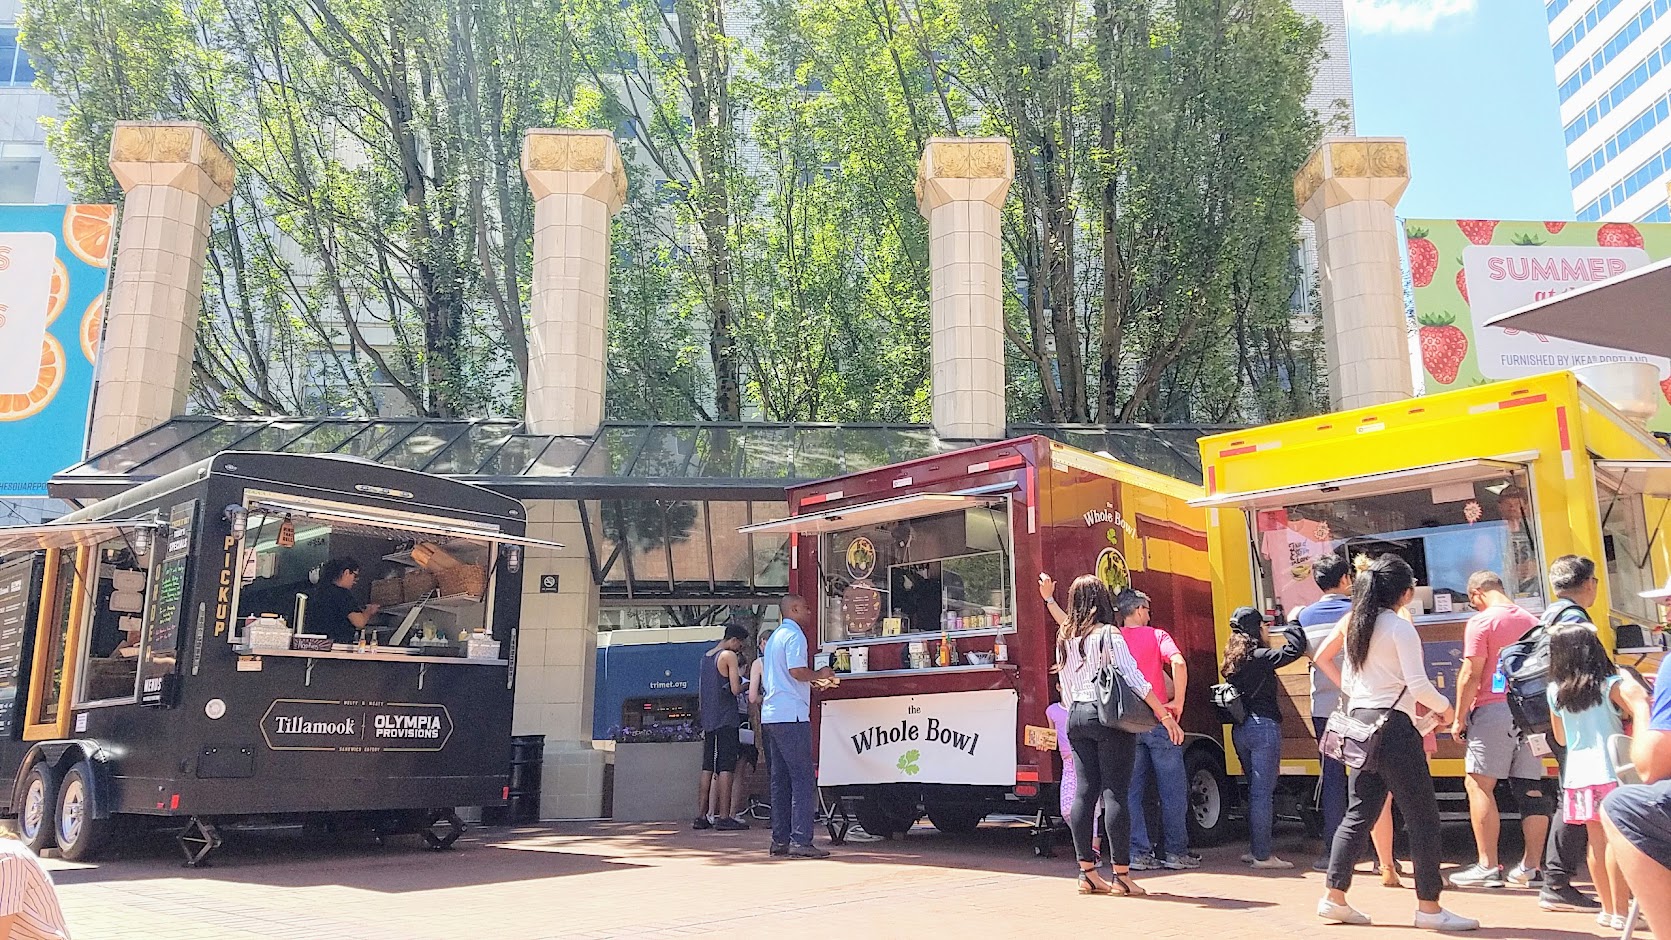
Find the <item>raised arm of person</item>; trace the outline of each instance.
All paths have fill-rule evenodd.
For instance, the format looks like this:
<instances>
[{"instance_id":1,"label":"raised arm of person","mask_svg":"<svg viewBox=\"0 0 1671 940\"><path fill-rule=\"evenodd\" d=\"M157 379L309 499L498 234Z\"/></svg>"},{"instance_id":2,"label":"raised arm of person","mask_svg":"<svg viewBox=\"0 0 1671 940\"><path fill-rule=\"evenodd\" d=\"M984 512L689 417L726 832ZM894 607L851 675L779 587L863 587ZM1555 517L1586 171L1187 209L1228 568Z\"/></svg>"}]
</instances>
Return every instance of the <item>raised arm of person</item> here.
<instances>
[{"instance_id":1,"label":"raised arm of person","mask_svg":"<svg viewBox=\"0 0 1671 940\"><path fill-rule=\"evenodd\" d=\"M377 604L368 604L360 611L347 614L347 618L352 625L359 629L364 629L372 616L376 614L381 606Z\"/></svg>"},{"instance_id":2,"label":"raised arm of person","mask_svg":"<svg viewBox=\"0 0 1671 940\"><path fill-rule=\"evenodd\" d=\"M1055 583L1049 573L1041 573L1039 577L1039 591L1046 604L1048 611L1058 626L1066 626L1069 621L1069 615L1058 603L1054 597Z\"/></svg>"},{"instance_id":3,"label":"raised arm of person","mask_svg":"<svg viewBox=\"0 0 1671 940\"><path fill-rule=\"evenodd\" d=\"M1280 637L1283 645L1261 647L1250 652L1250 658L1267 662L1274 668L1280 668L1296 661L1306 653L1306 643L1303 629L1296 624L1289 624L1275 634L1274 639Z\"/></svg>"},{"instance_id":4,"label":"raised arm of person","mask_svg":"<svg viewBox=\"0 0 1671 940\"><path fill-rule=\"evenodd\" d=\"M793 629L785 644L784 653L786 660L787 670L793 679L802 682L811 682L834 677L835 673L830 666L815 670L811 668L809 648L804 635L799 629Z\"/></svg>"}]
</instances>

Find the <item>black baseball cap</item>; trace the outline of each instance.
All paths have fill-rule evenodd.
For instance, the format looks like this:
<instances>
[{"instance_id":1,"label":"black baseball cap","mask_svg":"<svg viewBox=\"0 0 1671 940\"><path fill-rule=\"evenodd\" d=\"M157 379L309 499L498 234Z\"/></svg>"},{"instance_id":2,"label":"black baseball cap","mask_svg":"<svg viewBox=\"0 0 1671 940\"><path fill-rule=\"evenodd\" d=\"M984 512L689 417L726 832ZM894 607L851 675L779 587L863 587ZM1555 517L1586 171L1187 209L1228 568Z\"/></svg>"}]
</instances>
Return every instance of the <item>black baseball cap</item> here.
<instances>
[{"instance_id":1,"label":"black baseball cap","mask_svg":"<svg viewBox=\"0 0 1671 940\"><path fill-rule=\"evenodd\" d=\"M1260 632L1261 626L1272 621L1256 608L1249 606L1243 606L1236 609L1231 616L1230 623L1232 629L1244 633L1257 636Z\"/></svg>"}]
</instances>

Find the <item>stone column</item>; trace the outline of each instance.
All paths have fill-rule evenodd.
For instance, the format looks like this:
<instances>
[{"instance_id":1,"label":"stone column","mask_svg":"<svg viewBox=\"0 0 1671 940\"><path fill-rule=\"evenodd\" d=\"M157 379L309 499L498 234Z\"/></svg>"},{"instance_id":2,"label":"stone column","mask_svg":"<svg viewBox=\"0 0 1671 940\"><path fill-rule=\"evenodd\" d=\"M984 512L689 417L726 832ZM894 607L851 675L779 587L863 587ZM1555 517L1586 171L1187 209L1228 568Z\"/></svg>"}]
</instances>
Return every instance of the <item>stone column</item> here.
<instances>
[{"instance_id":1,"label":"stone column","mask_svg":"<svg viewBox=\"0 0 1671 940\"><path fill-rule=\"evenodd\" d=\"M525 135L521 161L523 174L535 200L532 295L529 331L529 362L525 414L531 433L591 436L603 421L611 216L624 204L627 177L615 140L608 131L529 129Z\"/></svg>"},{"instance_id":2,"label":"stone column","mask_svg":"<svg viewBox=\"0 0 1671 940\"><path fill-rule=\"evenodd\" d=\"M123 443L183 412L190 383L211 212L229 199L234 177L233 165L202 125L195 123L118 122L114 131L109 165L125 192L105 333L98 360L90 439L92 453Z\"/></svg>"},{"instance_id":3,"label":"stone column","mask_svg":"<svg viewBox=\"0 0 1671 940\"><path fill-rule=\"evenodd\" d=\"M1321 143L1295 178L1295 200L1302 214L1316 225L1321 304L1331 405L1337 410L1368 406L1411 397L1413 390L1395 207L1409 181L1406 144L1402 138L1328 138Z\"/></svg>"},{"instance_id":4,"label":"stone column","mask_svg":"<svg viewBox=\"0 0 1671 940\"><path fill-rule=\"evenodd\" d=\"M530 549L525 554L522 605L513 718L513 735L537 734L546 736L539 812L542 819L596 818L602 814L605 754L592 747L592 719L595 679L599 592L593 581L577 500L527 500L528 535L562 543L564 550ZM541 576L556 576L556 592L540 591Z\"/></svg>"},{"instance_id":5,"label":"stone column","mask_svg":"<svg viewBox=\"0 0 1671 940\"><path fill-rule=\"evenodd\" d=\"M1005 366L1001 231L1001 209L1015 171L1009 142L1002 138L932 138L924 148L915 189L920 212L928 220L930 233L932 366L932 413L934 428L941 437L960 440L998 440L1005 434Z\"/></svg>"}]
</instances>

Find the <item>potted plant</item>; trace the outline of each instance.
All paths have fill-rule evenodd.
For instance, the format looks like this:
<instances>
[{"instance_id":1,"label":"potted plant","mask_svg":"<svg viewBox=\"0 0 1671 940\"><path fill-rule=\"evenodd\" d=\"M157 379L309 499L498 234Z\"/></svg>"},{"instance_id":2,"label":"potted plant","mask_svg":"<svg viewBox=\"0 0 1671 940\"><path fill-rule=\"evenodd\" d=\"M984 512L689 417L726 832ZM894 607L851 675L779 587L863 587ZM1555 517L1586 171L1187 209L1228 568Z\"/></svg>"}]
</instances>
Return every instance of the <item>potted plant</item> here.
<instances>
[{"instance_id":1,"label":"potted plant","mask_svg":"<svg viewBox=\"0 0 1671 940\"><path fill-rule=\"evenodd\" d=\"M689 802L701 770L702 732L693 722L641 729L617 727L611 731L615 742L613 784L613 818L619 821L662 821L681 820L695 815L695 807Z\"/></svg>"}]
</instances>

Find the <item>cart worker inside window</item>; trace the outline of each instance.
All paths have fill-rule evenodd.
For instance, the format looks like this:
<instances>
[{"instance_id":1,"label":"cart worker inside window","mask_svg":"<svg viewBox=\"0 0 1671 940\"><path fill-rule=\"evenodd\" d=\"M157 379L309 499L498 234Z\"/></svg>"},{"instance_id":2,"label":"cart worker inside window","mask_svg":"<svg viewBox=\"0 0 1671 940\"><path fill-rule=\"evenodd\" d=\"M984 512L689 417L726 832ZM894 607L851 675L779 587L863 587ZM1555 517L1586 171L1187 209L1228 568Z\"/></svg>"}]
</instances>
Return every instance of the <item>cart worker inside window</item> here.
<instances>
[{"instance_id":1,"label":"cart worker inside window","mask_svg":"<svg viewBox=\"0 0 1671 940\"><path fill-rule=\"evenodd\" d=\"M354 643L358 630L363 630L380 607L376 604L361 605L353 593L360 569L359 563L351 558L342 557L329 560L322 567L319 582L310 599L304 626L308 632L327 635L333 643Z\"/></svg>"}]
</instances>

